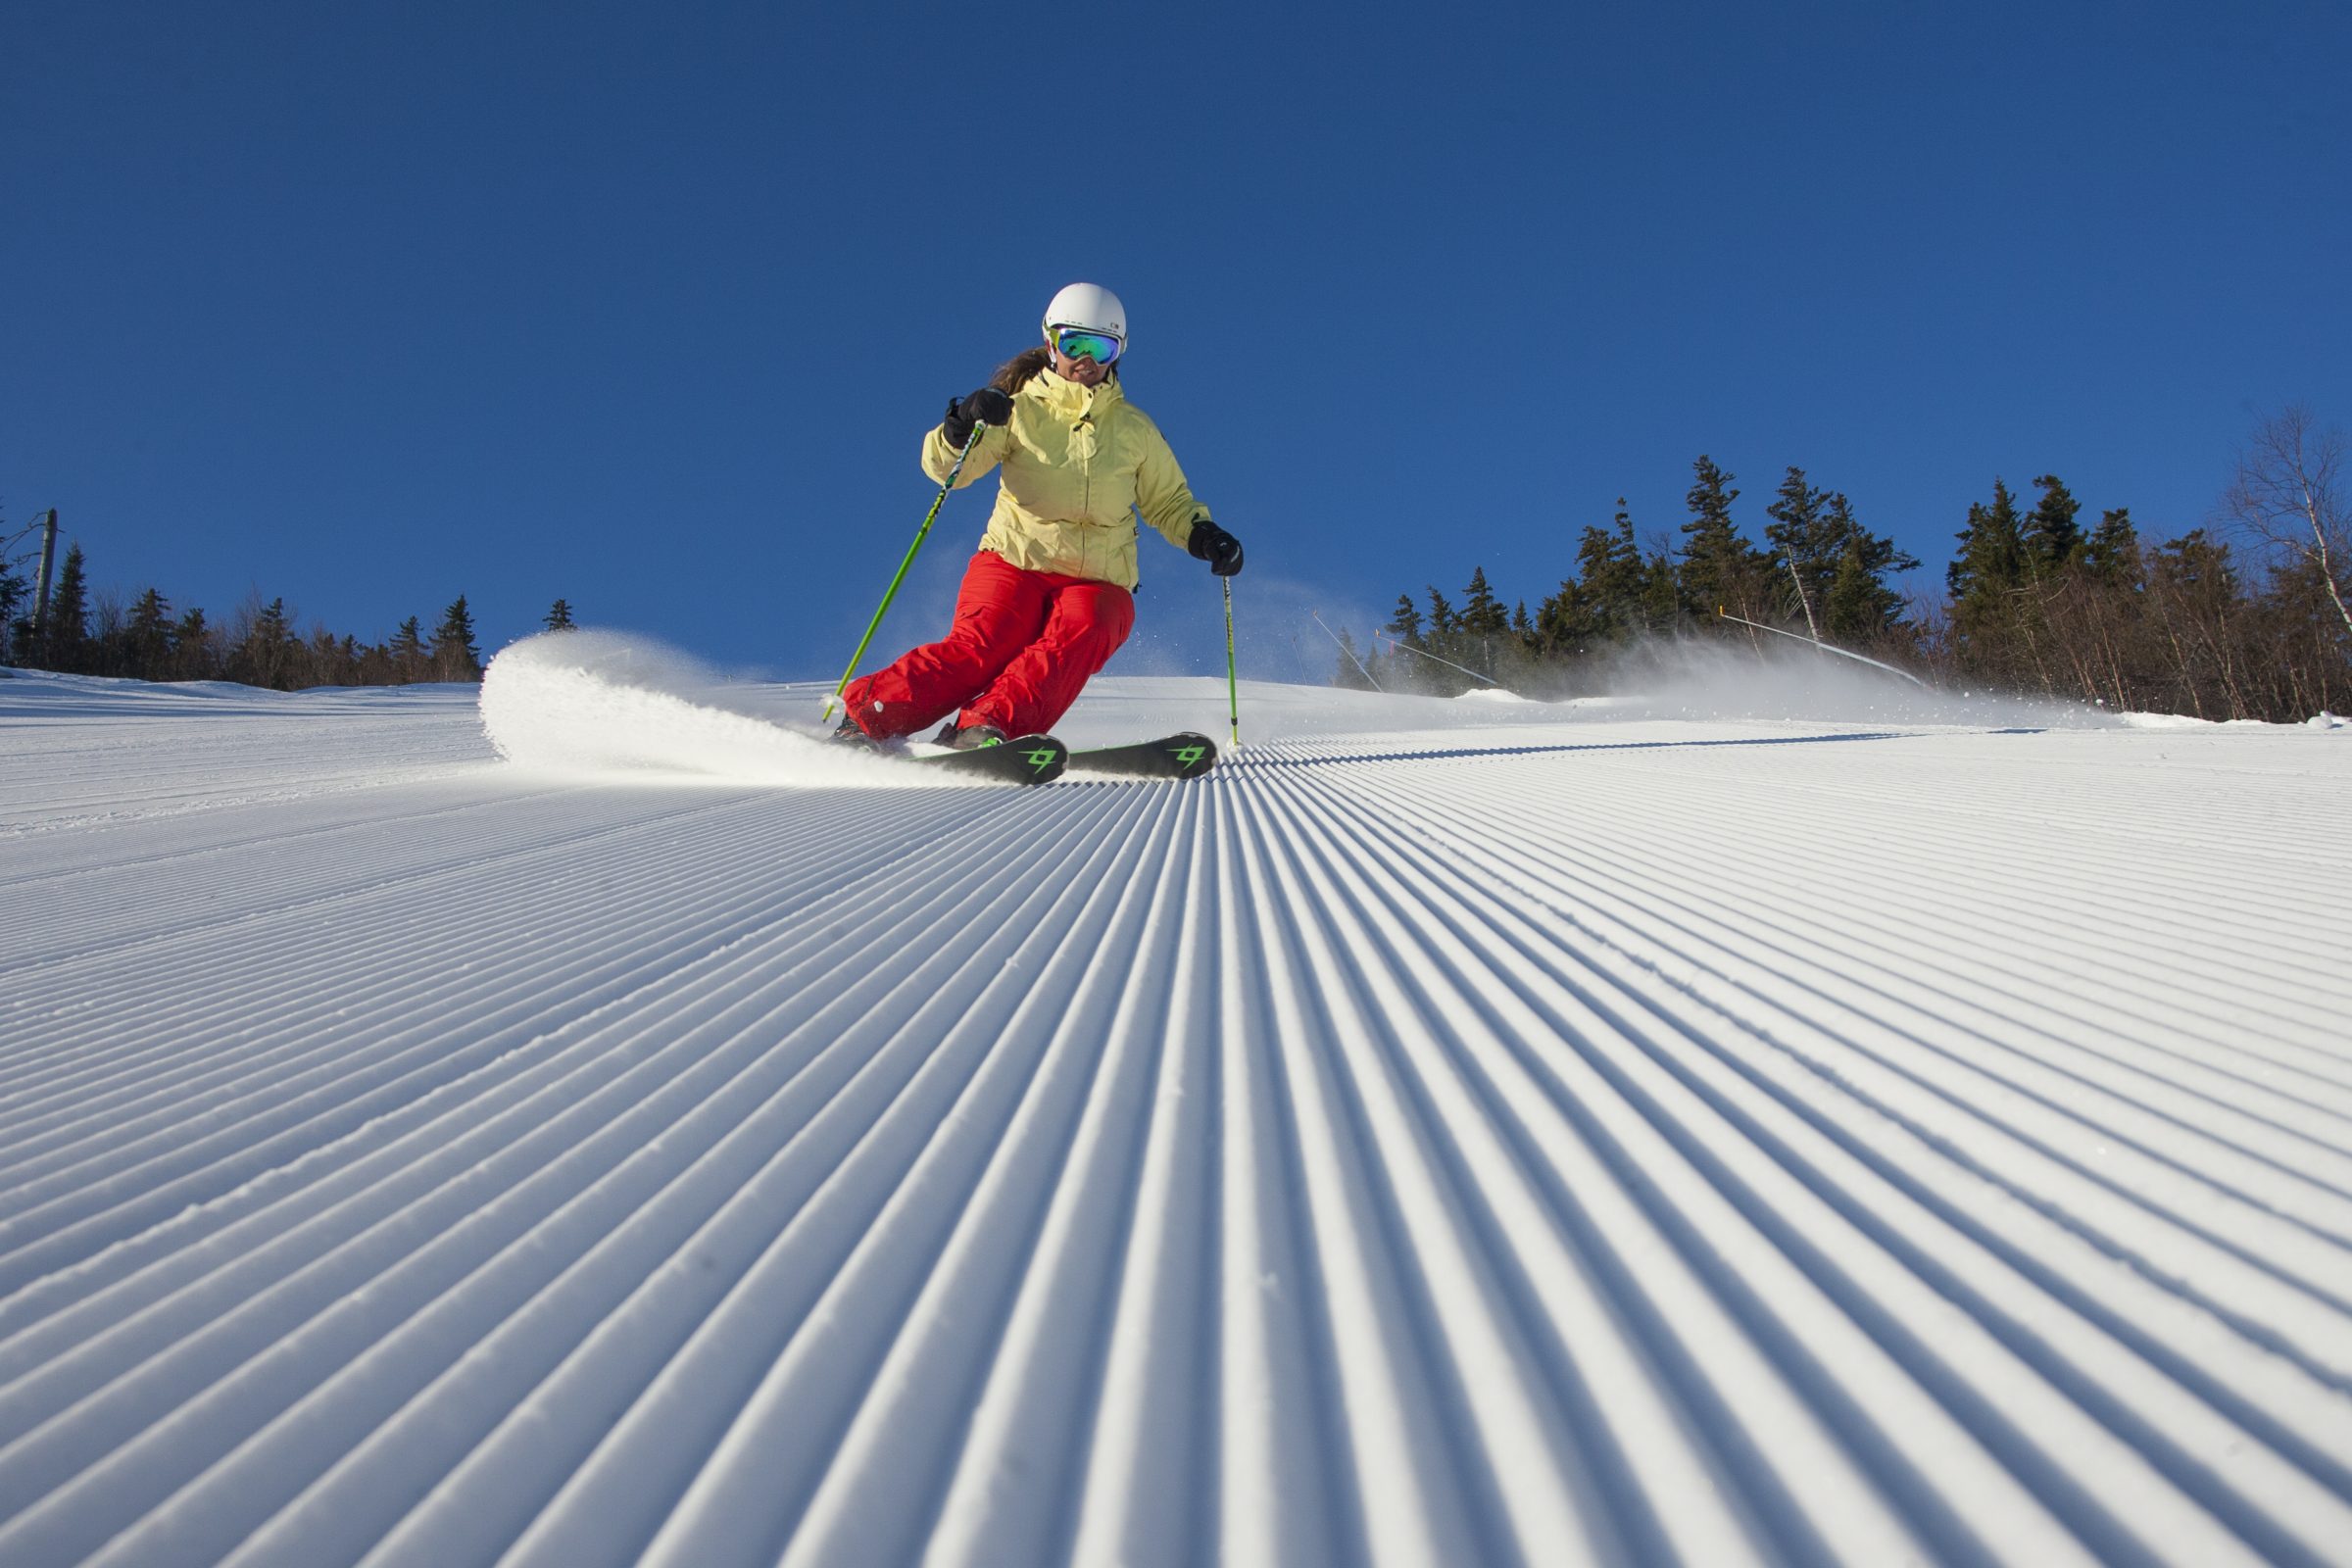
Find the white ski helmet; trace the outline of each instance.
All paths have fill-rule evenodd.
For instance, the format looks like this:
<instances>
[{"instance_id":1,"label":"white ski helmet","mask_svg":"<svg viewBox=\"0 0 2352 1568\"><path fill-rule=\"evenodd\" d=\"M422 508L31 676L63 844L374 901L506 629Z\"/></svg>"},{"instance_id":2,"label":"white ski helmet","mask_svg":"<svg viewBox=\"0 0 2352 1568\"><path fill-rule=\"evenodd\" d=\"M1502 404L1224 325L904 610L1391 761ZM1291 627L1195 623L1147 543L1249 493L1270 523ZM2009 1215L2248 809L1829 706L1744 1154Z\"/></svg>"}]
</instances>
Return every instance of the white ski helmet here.
<instances>
[{"instance_id":1,"label":"white ski helmet","mask_svg":"<svg viewBox=\"0 0 2352 1568\"><path fill-rule=\"evenodd\" d=\"M1076 327L1117 338L1122 354L1128 345L1125 310L1117 296L1100 285L1080 282L1064 286L1050 302L1043 320L1044 333L1050 342L1056 327Z\"/></svg>"}]
</instances>

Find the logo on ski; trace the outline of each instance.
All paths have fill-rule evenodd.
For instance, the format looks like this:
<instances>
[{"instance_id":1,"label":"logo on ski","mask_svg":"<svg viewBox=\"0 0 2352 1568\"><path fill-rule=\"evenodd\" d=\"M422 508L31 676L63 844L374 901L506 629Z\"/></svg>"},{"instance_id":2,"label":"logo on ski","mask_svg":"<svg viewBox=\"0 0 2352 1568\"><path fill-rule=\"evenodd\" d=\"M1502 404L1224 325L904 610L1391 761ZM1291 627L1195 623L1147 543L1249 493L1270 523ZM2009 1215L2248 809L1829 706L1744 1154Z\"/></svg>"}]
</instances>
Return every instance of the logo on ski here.
<instances>
[{"instance_id":1,"label":"logo on ski","mask_svg":"<svg viewBox=\"0 0 2352 1568\"><path fill-rule=\"evenodd\" d=\"M1180 767L1189 770L1206 754L1206 748L1199 745L1180 747L1173 754Z\"/></svg>"},{"instance_id":2,"label":"logo on ski","mask_svg":"<svg viewBox=\"0 0 2352 1568\"><path fill-rule=\"evenodd\" d=\"M1030 764L1034 770L1042 771L1054 763L1062 755L1057 749L1049 747L1024 751L1021 755Z\"/></svg>"}]
</instances>

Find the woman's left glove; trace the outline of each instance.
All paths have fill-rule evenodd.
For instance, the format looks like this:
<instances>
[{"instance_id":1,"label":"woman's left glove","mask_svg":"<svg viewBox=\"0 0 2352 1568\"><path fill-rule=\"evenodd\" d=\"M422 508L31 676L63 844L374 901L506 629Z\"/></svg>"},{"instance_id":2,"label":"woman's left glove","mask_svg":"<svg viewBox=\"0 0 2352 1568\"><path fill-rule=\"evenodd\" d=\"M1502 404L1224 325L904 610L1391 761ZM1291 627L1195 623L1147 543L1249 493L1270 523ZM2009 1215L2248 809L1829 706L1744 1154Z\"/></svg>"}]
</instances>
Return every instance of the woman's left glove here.
<instances>
[{"instance_id":1,"label":"woman's left glove","mask_svg":"<svg viewBox=\"0 0 2352 1568\"><path fill-rule=\"evenodd\" d=\"M1244 560L1243 546L1235 536L1205 518L1195 522L1187 544L1188 553L1197 559L1207 562L1213 575L1229 578L1241 571Z\"/></svg>"}]
</instances>

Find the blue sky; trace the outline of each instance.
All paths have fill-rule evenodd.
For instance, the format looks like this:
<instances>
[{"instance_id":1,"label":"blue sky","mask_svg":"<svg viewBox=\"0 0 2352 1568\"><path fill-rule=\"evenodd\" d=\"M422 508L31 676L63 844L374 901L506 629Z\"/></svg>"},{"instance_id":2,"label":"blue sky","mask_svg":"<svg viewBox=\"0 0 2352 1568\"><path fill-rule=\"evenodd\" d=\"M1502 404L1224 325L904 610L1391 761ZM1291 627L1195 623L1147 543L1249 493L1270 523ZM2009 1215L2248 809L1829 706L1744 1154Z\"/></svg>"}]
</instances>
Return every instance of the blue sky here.
<instances>
[{"instance_id":1,"label":"blue sky","mask_svg":"<svg viewBox=\"0 0 2352 1568\"><path fill-rule=\"evenodd\" d=\"M1078 277L1114 287L1133 321L1127 389L1166 430L1199 494L1250 549L1236 603L1254 668L1324 667L1308 610L1364 629L1428 581L1456 592L1474 564L1530 608L1572 568L1575 535L1626 497L1642 531L1674 529L1698 453L1735 471L1747 532L1790 463L1940 572L1970 501L2054 469L2091 510L2124 504L2159 538L2203 523L2253 420L2288 400L2351 424L2352 9L2335 3L1383 7L161 3L13 0L0 22L0 521L56 506L103 584L227 612L252 590L369 640L466 593L489 648L531 629L560 595L592 623L647 631L734 669L832 677L931 501L913 454L944 404L1031 341L1045 299ZM1221 628L1205 568L1148 537L1132 671L1220 667ZM952 497L878 653L935 636L989 505L985 488Z\"/></svg>"}]
</instances>

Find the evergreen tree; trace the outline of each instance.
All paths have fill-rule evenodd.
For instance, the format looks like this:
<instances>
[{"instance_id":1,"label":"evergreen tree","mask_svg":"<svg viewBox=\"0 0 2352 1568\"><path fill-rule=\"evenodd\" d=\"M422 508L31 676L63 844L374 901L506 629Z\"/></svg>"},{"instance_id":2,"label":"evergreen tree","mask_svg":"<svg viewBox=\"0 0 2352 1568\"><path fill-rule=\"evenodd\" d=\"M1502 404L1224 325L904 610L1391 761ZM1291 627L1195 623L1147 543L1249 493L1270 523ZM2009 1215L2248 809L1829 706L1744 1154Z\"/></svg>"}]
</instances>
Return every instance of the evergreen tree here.
<instances>
[{"instance_id":1,"label":"evergreen tree","mask_svg":"<svg viewBox=\"0 0 2352 1568\"><path fill-rule=\"evenodd\" d=\"M1966 527L1956 536L1959 548L1947 568L1947 587L1956 602L1975 602L2008 593L2025 581L2025 553L2021 522L2012 494L1996 476L1992 505L1971 504Z\"/></svg>"},{"instance_id":2,"label":"evergreen tree","mask_svg":"<svg viewBox=\"0 0 2352 1568\"><path fill-rule=\"evenodd\" d=\"M120 662L123 672L143 680L159 681L171 678L172 646L169 604L154 587L148 587L136 601L122 636Z\"/></svg>"},{"instance_id":3,"label":"evergreen tree","mask_svg":"<svg viewBox=\"0 0 2352 1568\"><path fill-rule=\"evenodd\" d=\"M2083 545L2082 533L2076 520L2081 507L2060 479L2047 473L2034 480L2042 495L2023 525L2023 541L2029 573L2036 577L2050 576L2077 560Z\"/></svg>"},{"instance_id":4,"label":"evergreen tree","mask_svg":"<svg viewBox=\"0 0 2352 1568\"><path fill-rule=\"evenodd\" d=\"M1508 613L1494 597L1480 565L1465 589L1465 603L1458 621L1460 662L1492 677L1494 673L1509 627Z\"/></svg>"},{"instance_id":5,"label":"evergreen tree","mask_svg":"<svg viewBox=\"0 0 2352 1568\"><path fill-rule=\"evenodd\" d=\"M214 645L214 634L202 608L191 608L177 622L171 635L172 650L171 678L177 680L213 679L219 673Z\"/></svg>"},{"instance_id":6,"label":"evergreen tree","mask_svg":"<svg viewBox=\"0 0 2352 1568\"><path fill-rule=\"evenodd\" d=\"M1967 525L1957 537L1959 548L1945 574L1950 597L1950 625L1956 653L1964 668L1981 675L2011 676L2025 667L2027 660L2015 598L2026 581L2026 549L2014 495L1996 478L1991 505L1971 504Z\"/></svg>"},{"instance_id":7,"label":"evergreen tree","mask_svg":"<svg viewBox=\"0 0 2352 1568\"><path fill-rule=\"evenodd\" d=\"M1578 555L1581 579L1594 636L1620 639L1651 629L1649 570L1643 562L1624 497L1619 497L1611 531L1589 526L1582 533Z\"/></svg>"},{"instance_id":8,"label":"evergreen tree","mask_svg":"<svg viewBox=\"0 0 2352 1568\"><path fill-rule=\"evenodd\" d=\"M2106 510L2099 524L2083 548L2082 563L2091 576L2102 581L2121 582L2130 576L2138 555L2138 538L2128 508Z\"/></svg>"},{"instance_id":9,"label":"evergreen tree","mask_svg":"<svg viewBox=\"0 0 2352 1568\"><path fill-rule=\"evenodd\" d=\"M366 686L382 686L398 684L389 642L380 644L358 645L355 649L359 684Z\"/></svg>"},{"instance_id":10,"label":"evergreen tree","mask_svg":"<svg viewBox=\"0 0 2352 1568\"><path fill-rule=\"evenodd\" d=\"M31 597L30 584L10 560L0 554L0 663L14 662L22 651L19 617ZM0 549L8 542L0 537Z\"/></svg>"},{"instance_id":11,"label":"evergreen tree","mask_svg":"<svg viewBox=\"0 0 2352 1568\"><path fill-rule=\"evenodd\" d=\"M1640 608L1640 627L1643 632L1653 634L1665 631L1674 625L1681 610L1681 591L1679 574L1675 563L1669 554L1661 550L1651 553L1645 560Z\"/></svg>"},{"instance_id":12,"label":"evergreen tree","mask_svg":"<svg viewBox=\"0 0 2352 1568\"><path fill-rule=\"evenodd\" d=\"M1740 493L1731 487L1732 476L1703 454L1693 465L1694 481L1686 498L1691 516L1680 529L1686 539L1677 578L1682 609L1705 622L1713 622L1719 607L1753 619L1760 610L1763 560L1739 531L1729 509Z\"/></svg>"},{"instance_id":13,"label":"evergreen tree","mask_svg":"<svg viewBox=\"0 0 2352 1568\"><path fill-rule=\"evenodd\" d=\"M1420 612L1408 595L1400 594L1391 619L1383 629L1407 646L1419 648L1422 644L1423 621Z\"/></svg>"},{"instance_id":14,"label":"evergreen tree","mask_svg":"<svg viewBox=\"0 0 2352 1568\"><path fill-rule=\"evenodd\" d=\"M292 629L292 618L280 596L253 613L245 633L230 652L229 677L249 685L289 691L298 685L301 647Z\"/></svg>"},{"instance_id":15,"label":"evergreen tree","mask_svg":"<svg viewBox=\"0 0 2352 1568\"><path fill-rule=\"evenodd\" d=\"M1823 607L1823 634L1826 641L1840 645L1870 643L1896 629L1901 620L1904 599L1873 570L1862 545L1855 541L1842 552L1825 593Z\"/></svg>"},{"instance_id":16,"label":"evergreen tree","mask_svg":"<svg viewBox=\"0 0 2352 1568\"><path fill-rule=\"evenodd\" d=\"M1554 593L1541 602L1534 622L1536 644L1544 654L1561 659L1583 655L1599 633L1590 592L1576 578L1564 579ZM1587 528L1587 537L1600 532L1596 529Z\"/></svg>"},{"instance_id":17,"label":"evergreen tree","mask_svg":"<svg viewBox=\"0 0 2352 1568\"><path fill-rule=\"evenodd\" d=\"M1854 515L1844 493L1829 494L1821 526L1829 548L1836 550L1836 560L1824 597L1823 636L1837 642L1871 642L1898 629L1905 605L1902 594L1886 581L1886 573L1915 570L1920 563L1888 538L1871 534Z\"/></svg>"},{"instance_id":18,"label":"evergreen tree","mask_svg":"<svg viewBox=\"0 0 2352 1568\"><path fill-rule=\"evenodd\" d=\"M474 631L465 596L461 595L445 612L443 619L433 637L431 652L432 678L444 681L478 681L482 674Z\"/></svg>"},{"instance_id":19,"label":"evergreen tree","mask_svg":"<svg viewBox=\"0 0 2352 1568\"><path fill-rule=\"evenodd\" d=\"M1503 629L1494 636L1489 673L1504 686L1516 689L1524 685L1535 668L1540 647L1535 626L1524 600L1515 602Z\"/></svg>"},{"instance_id":20,"label":"evergreen tree","mask_svg":"<svg viewBox=\"0 0 2352 1568\"><path fill-rule=\"evenodd\" d=\"M2145 581L2140 545L2127 509L2110 509L2055 579L2056 591L2042 594L2039 612L2049 626L2052 645L2073 685L2084 698L2120 709L2145 706L2152 699L2144 639L2147 628L2143 603Z\"/></svg>"},{"instance_id":21,"label":"evergreen tree","mask_svg":"<svg viewBox=\"0 0 2352 1568\"><path fill-rule=\"evenodd\" d=\"M1337 635L1342 650L1332 684L1342 689L1356 690L1371 689L1372 683L1366 679L1366 667L1360 652L1353 643L1351 633L1343 625Z\"/></svg>"},{"instance_id":22,"label":"evergreen tree","mask_svg":"<svg viewBox=\"0 0 2352 1568\"><path fill-rule=\"evenodd\" d=\"M388 649L395 683L404 684L427 680L430 674L428 653L422 638L419 619L414 615L402 621Z\"/></svg>"},{"instance_id":23,"label":"evergreen tree","mask_svg":"<svg viewBox=\"0 0 2352 1568\"><path fill-rule=\"evenodd\" d=\"M1425 648L1422 614L1409 595L1400 594L1389 622L1379 629L1392 639L1390 650L1384 656L1375 638L1374 659L1370 662L1380 685L1391 690L1411 689L1419 679L1413 666L1419 661L1400 650Z\"/></svg>"},{"instance_id":24,"label":"evergreen tree","mask_svg":"<svg viewBox=\"0 0 2352 1568\"><path fill-rule=\"evenodd\" d=\"M545 629L551 631L565 631L577 628L567 600L559 598L554 604L544 622Z\"/></svg>"},{"instance_id":25,"label":"evergreen tree","mask_svg":"<svg viewBox=\"0 0 2352 1568\"><path fill-rule=\"evenodd\" d=\"M1460 619L1455 610L1443 594L1432 585L1426 585L1430 603L1430 633L1433 642L1446 642L1454 637L1460 629Z\"/></svg>"},{"instance_id":26,"label":"evergreen tree","mask_svg":"<svg viewBox=\"0 0 2352 1568\"><path fill-rule=\"evenodd\" d=\"M1821 635L1821 598L1838 564L1823 527L1823 513L1828 510L1829 493L1807 485L1802 468L1790 463L1786 479L1781 479L1781 492L1763 512L1772 520L1764 525L1764 539L1774 547L1774 597L1788 597L1814 636Z\"/></svg>"},{"instance_id":27,"label":"evergreen tree","mask_svg":"<svg viewBox=\"0 0 2352 1568\"><path fill-rule=\"evenodd\" d=\"M298 641L300 656L296 684L305 687L343 685L351 684L341 673L341 643L321 624L316 626L307 642Z\"/></svg>"},{"instance_id":28,"label":"evergreen tree","mask_svg":"<svg viewBox=\"0 0 2352 1568\"><path fill-rule=\"evenodd\" d=\"M2201 527L2164 545L2157 554L2156 573L2170 586L2195 597L2202 603L2217 608L2237 597L2238 578L2228 545L2212 538Z\"/></svg>"},{"instance_id":29,"label":"evergreen tree","mask_svg":"<svg viewBox=\"0 0 2352 1568\"><path fill-rule=\"evenodd\" d=\"M93 660L87 630L88 595L84 555L77 542L68 548L50 600L48 615L42 636L43 646L38 655L40 667L67 672L83 672Z\"/></svg>"},{"instance_id":30,"label":"evergreen tree","mask_svg":"<svg viewBox=\"0 0 2352 1568\"><path fill-rule=\"evenodd\" d=\"M1872 534L1855 518L1847 496L1810 486L1803 469L1791 466L1769 514L1777 520L1765 530L1777 550L1775 588L1787 596L1789 612L1801 614L1816 637L1831 640L1868 640L1893 628L1902 613L1902 596L1884 580L1887 572L1914 569L1919 563L1888 540Z\"/></svg>"},{"instance_id":31,"label":"evergreen tree","mask_svg":"<svg viewBox=\"0 0 2352 1568\"><path fill-rule=\"evenodd\" d=\"M1482 566L1476 566L1465 592L1465 602L1460 618L1461 631L1472 637L1496 636L1508 630L1508 615L1493 593Z\"/></svg>"}]
</instances>

